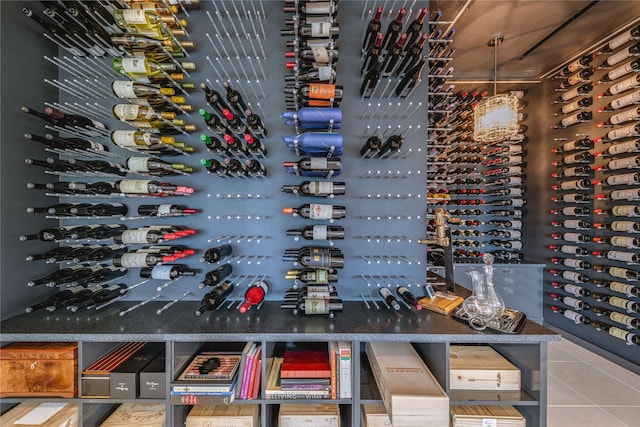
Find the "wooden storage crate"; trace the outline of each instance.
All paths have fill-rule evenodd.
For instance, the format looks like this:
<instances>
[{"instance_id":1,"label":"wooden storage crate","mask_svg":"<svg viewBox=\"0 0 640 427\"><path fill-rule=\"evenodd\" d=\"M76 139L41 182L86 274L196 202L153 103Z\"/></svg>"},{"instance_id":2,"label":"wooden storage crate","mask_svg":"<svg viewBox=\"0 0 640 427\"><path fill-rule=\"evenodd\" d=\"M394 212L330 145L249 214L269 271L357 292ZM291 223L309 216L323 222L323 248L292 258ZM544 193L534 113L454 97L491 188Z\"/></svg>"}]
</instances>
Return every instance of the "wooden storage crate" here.
<instances>
[{"instance_id":1,"label":"wooden storage crate","mask_svg":"<svg viewBox=\"0 0 640 427\"><path fill-rule=\"evenodd\" d=\"M450 345L450 388L466 390L506 390L519 391L521 387L521 375L520 370L490 346Z\"/></svg>"},{"instance_id":2,"label":"wooden storage crate","mask_svg":"<svg viewBox=\"0 0 640 427\"><path fill-rule=\"evenodd\" d=\"M185 427L260 427L260 405L256 404L234 404L232 405L194 405L186 418Z\"/></svg>"},{"instance_id":3,"label":"wooden storage crate","mask_svg":"<svg viewBox=\"0 0 640 427\"><path fill-rule=\"evenodd\" d=\"M120 405L99 427L166 427L166 405L163 403L146 403L128 402Z\"/></svg>"},{"instance_id":4,"label":"wooden storage crate","mask_svg":"<svg viewBox=\"0 0 640 427\"><path fill-rule=\"evenodd\" d=\"M383 404L376 403L374 404L365 404L361 405L361 427L391 427L391 422L385 408Z\"/></svg>"},{"instance_id":5,"label":"wooden storage crate","mask_svg":"<svg viewBox=\"0 0 640 427\"><path fill-rule=\"evenodd\" d=\"M0 426L25 427L79 427L79 406L77 403L55 402L23 402L0 416Z\"/></svg>"},{"instance_id":6,"label":"wooden storage crate","mask_svg":"<svg viewBox=\"0 0 640 427\"><path fill-rule=\"evenodd\" d=\"M0 349L0 398L13 397L55 397L72 398L77 396L78 386L78 343L52 342L14 342Z\"/></svg>"},{"instance_id":7,"label":"wooden storage crate","mask_svg":"<svg viewBox=\"0 0 640 427\"><path fill-rule=\"evenodd\" d=\"M394 427L440 427L448 425L449 413L449 398L441 386L410 343L388 342L369 342L366 346L366 352L385 407Z\"/></svg>"},{"instance_id":8,"label":"wooden storage crate","mask_svg":"<svg viewBox=\"0 0 640 427\"><path fill-rule=\"evenodd\" d=\"M284 404L280 405L279 414L279 420L278 427L340 427L340 414L339 405L335 404L302 404Z\"/></svg>"},{"instance_id":9,"label":"wooden storage crate","mask_svg":"<svg viewBox=\"0 0 640 427\"><path fill-rule=\"evenodd\" d=\"M496 427L526 427L526 421L522 415L512 406L486 405L452 405L450 410L452 427L485 427L489 426Z\"/></svg>"}]
</instances>

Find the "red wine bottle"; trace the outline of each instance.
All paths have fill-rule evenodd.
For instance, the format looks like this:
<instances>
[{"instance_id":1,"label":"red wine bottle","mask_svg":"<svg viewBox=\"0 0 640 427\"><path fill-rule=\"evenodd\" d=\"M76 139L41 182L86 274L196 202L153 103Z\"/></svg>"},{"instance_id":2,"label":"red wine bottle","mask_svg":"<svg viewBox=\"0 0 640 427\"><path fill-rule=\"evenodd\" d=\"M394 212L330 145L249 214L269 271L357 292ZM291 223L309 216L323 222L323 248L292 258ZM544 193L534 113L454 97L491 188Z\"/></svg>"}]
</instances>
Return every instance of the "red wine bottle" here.
<instances>
[{"instance_id":1,"label":"red wine bottle","mask_svg":"<svg viewBox=\"0 0 640 427\"><path fill-rule=\"evenodd\" d=\"M255 282L249 287L245 293L244 300L239 307L239 311L244 314L253 306L258 305L264 301L265 296L269 290L269 286L266 282L261 280Z\"/></svg>"}]
</instances>

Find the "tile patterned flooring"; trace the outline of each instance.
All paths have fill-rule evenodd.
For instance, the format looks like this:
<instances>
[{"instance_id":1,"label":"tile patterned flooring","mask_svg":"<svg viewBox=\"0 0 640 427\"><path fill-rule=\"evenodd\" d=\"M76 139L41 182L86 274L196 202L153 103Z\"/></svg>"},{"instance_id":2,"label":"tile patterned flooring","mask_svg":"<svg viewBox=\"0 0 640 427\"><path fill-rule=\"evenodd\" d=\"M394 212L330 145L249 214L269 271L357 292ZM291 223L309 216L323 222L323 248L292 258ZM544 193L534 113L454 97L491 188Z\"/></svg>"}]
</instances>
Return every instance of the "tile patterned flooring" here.
<instances>
[{"instance_id":1,"label":"tile patterned flooring","mask_svg":"<svg viewBox=\"0 0 640 427\"><path fill-rule=\"evenodd\" d=\"M640 427L640 376L609 361L563 338L561 341L550 342L548 348L548 388L547 427Z\"/></svg>"}]
</instances>

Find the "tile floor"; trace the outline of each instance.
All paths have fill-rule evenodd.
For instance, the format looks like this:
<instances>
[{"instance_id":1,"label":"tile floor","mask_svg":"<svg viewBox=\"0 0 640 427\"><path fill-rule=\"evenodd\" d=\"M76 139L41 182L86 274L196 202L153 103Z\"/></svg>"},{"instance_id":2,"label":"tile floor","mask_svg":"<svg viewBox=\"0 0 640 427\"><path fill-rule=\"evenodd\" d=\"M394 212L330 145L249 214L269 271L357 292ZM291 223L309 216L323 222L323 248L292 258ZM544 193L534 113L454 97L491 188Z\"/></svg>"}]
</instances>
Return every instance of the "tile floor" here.
<instances>
[{"instance_id":1,"label":"tile floor","mask_svg":"<svg viewBox=\"0 0 640 427\"><path fill-rule=\"evenodd\" d=\"M548 420L547 427L640 427L640 376L609 361L563 338L561 341L550 342L548 349L548 406L547 410Z\"/></svg>"}]
</instances>

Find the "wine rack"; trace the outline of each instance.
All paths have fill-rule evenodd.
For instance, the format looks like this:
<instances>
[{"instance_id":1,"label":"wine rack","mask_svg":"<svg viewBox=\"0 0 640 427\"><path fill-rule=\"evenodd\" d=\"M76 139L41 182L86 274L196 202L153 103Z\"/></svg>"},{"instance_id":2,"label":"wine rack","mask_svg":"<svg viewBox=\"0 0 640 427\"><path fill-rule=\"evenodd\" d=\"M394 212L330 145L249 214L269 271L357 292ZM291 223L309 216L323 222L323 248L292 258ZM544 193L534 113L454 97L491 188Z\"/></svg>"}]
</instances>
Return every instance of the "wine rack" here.
<instances>
[{"instance_id":1,"label":"wine rack","mask_svg":"<svg viewBox=\"0 0 640 427\"><path fill-rule=\"evenodd\" d=\"M593 50L586 52L552 76L545 85L554 89L553 121L560 120L551 132L553 139L550 145L555 158L552 167L553 179L552 240L547 247L547 260L558 265L549 267L545 282L545 320L610 352L637 362L633 348L640 342L638 328L639 313L637 256L640 228L637 218L640 213L640 184L637 159L639 150L636 139L640 134L636 129L637 111L634 94L638 89L638 69L636 59L637 30L635 26L605 40Z\"/></svg>"}]
</instances>

